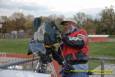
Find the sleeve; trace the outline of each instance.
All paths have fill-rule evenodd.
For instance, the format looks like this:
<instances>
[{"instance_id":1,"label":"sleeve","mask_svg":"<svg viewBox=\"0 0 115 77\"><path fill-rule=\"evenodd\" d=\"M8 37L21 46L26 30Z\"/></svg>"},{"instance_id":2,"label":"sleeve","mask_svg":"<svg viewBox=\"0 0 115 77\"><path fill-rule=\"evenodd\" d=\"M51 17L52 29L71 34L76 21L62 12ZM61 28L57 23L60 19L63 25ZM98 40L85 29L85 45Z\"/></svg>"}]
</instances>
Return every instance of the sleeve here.
<instances>
[{"instance_id":1,"label":"sleeve","mask_svg":"<svg viewBox=\"0 0 115 77\"><path fill-rule=\"evenodd\" d=\"M63 56L61 54L61 48L60 50L61 45L58 50L58 52L54 52L52 53L53 59L57 61L59 63L57 64L63 65L63 60L64 62Z\"/></svg>"},{"instance_id":2,"label":"sleeve","mask_svg":"<svg viewBox=\"0 0 115 77\"><path fill-rule=\"evenodd\" d=\"M69 46L81 49L83 48L86 43L87 45L87 40L88 38L86 33L84 32L80 32L76 37L72 37L68 36L64 35L66 36L63 36L62 40L64 43L65 44Z\"/></svg>"}]
</instances>

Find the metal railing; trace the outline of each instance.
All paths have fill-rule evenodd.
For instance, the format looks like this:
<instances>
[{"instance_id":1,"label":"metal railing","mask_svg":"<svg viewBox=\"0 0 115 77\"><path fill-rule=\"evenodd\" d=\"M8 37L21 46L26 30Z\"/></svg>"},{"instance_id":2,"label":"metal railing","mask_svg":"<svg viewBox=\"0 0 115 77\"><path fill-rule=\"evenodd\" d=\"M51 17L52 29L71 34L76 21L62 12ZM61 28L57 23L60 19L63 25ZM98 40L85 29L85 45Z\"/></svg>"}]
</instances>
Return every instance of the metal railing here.
<instances>
[{"instance_id":1,"label":"metal railing","mask_svg":"<svg viewBox=\"0 0 115 77\"><path fill-rule=\"evenodd\" d=\"M89 70L100 70L101 72L100 74L97 75L97 74L95 74L95 72L93 72L93 74L89 75L90 77L115 77L115 58L107 58L107 57L89 57L89 61L91 63L91 65L89 65ZM28 64L29 63L29 64L34 64L32 62L37 61L39 58L33 58L33 59L23 60L23 61L13 62L14 63L4 64L4 65L0 65L0 67L1 69L7 69L8 67L10 67L10 66L15 66L16 65ZM104 73L104 70L106 70L107 67L110 66L109 68L109 70L111 70L111 74L108 75L108 74ZM97 66L93 66L93 64L92 63L94 63L94 65L96 64ZM98 66L100 68L96 69L96 67ZM107 63L109 63L108 66L106 66ZM31 65L31 68L33 68L33 65ZM92 68L90 68L91 66L93 66ZM96 61L96 62L93 62L93 61ZM113 66L110 65L113 64ZM97 61L99 61L97 62Z\"/></svg>"},{"instance_id":2,"label":"metal railing","mask_svg":"<svg viewBox=\"0 0 115 77\"><path fill-rule=\"evenodd\" d=\"M33 58L28 58L24 60L23 59L21 60L15 59L15 63L13 59L13 61L12 60L8 60L13 62L4 63L1 65L0 64L0 69L6 69L17 70L27 70L36 72L40 72L38 71L39 69L39 65L41 64L40 61L40 57L33 56ZM54 69L54 67L52 63L49 63L44 65L47 65L46 71L43 73L50 74L54 77L57 77L57 75ZM11 57L11 59L12 59L12 58ZM18 67L19 67L19 68L18 69ZM21 68L22 69L20 69L20 68Z\"/></svg>"},{"instance_id":3,"label":"metal railing","mask_svg":"<svg viewBox=\"0 0 115 77\"><path fill-rule=\"evenodd\" d=\"M93 65L94 63L92 62L93 61L95 60L96 61L95 64L97 64L96 68L94 66L93 69L92 68L90 68L91 67L91 65L89 65L90 70L95 70L94 72L93 71L91 77L115 77L115 58L107 58L107 57L91 57L89 59L90 64L92 62L93 64L92 64ZM93 74L93 73L95 73L95 71L98 72L99 74ZM98 61L98 62L97 61ZM111 66L112 65L112 66ZM96 68L97 68L97 69ZM100 70L100 71L99 71ZM100 72L100 73L99 73Z\"/></svg>"},{"instance_id":4,"label":"metal railing","mask_svg":"<svg viewBox=\"0 0 115 77\"><path fill-rule=\"evenodd\" d=\"M35 58L33 59L25 60L21 61L8 64L0 65L1 70L2 69L5 69L9 67L9 66L13 66L23 64L35 61L39 60L37 59L39 58Z\"/></svg>"}]
</instances>

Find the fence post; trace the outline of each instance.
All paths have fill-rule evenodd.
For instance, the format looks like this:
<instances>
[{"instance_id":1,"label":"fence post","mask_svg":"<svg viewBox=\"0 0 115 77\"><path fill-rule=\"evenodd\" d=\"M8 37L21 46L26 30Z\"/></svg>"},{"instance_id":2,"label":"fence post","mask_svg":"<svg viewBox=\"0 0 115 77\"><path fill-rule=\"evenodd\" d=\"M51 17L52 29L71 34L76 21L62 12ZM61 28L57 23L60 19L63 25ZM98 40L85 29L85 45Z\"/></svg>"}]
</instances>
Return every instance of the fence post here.
<instances>
[{"instance_id":1,"label":"fence post","mask_svg":"<svg viewBox=\"0 0 115 77\"><path fill-rule=\"evenodd\" d=\"M104 77L104 60L103 59L99 60L101 61L101 77Z\"/></svg>"}]
</instances>

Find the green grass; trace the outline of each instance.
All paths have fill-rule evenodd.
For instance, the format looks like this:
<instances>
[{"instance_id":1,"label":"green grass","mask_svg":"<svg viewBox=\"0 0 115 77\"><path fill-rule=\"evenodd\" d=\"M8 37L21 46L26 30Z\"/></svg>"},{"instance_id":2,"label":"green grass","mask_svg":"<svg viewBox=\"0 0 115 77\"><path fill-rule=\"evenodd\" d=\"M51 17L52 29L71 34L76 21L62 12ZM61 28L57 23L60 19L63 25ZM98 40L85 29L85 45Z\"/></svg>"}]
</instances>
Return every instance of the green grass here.
<instances>
[{"instance_id":1,"label":"green grass","mask_svg":"<svg viewBox=\"0 0 115 77\"><path fill-rule=\"evenodd\" d=\"M29 39L0 39L0 52L14 53L26 53L27 52L27 48Z\"/></svg>"},{"instance_id":2,"label":"green grass","mask_svg":"<svg viewBox=\"0 0 115 77\"><path fill-rule=\"evenodd\" d=\"M100 56L103 57L101 56L105 57L107 56L108 57L115 57L115 42L103 42L101 43L91 43L89 44L90 48L90 54L88 55L93 56Z\"/></svg>"},{"instance_id":3,"label":"green grass","mask_svg":"<svg viewBox=\"0 0 115 77\"><path fill-rule=\"evenodd\" d=\"M29 39L0 39L0 52L16 53L26 53L27 51L27 50ZM89 43L89 48L90 50L89 55L92 56L104 56L111 57L115 57L115 42L105 42L101 43Z\"/></svg>"},{"instance_id":4,"label":"green grass","mask_svg":"<svg viewBox=\"0 0 115 77\"><path fill-rule=\"evenodd\" d=\"M115 59L115 42L104 42L100 43L89 43L90 52L89 55L93 57L114 57ZM100 66L100 61L94 60L89 60L89 68L92 69L98 66L99 64ZM115 65L115 62L105 61L105 63L111 63L109 64L114 63Z\"/></svg>"},{"instance_id":5,"label":"green grass","mask_svg":"<svg viewBox=\"0 0 115 77\"><path fill-rule=\"evenodd\" d=\"M29 39L0 39L0 52L15 53L27 53L27 49L29 41ZM90 48L89 56L98 57L99 56L100 57L104 56L105 57L114 57L115 59L115 42L104 42L102 43L89 43L89 50ZM99 65L101 63L98 61L89 61L89 64L91 69Z\"/></svg>"}]
</instances>

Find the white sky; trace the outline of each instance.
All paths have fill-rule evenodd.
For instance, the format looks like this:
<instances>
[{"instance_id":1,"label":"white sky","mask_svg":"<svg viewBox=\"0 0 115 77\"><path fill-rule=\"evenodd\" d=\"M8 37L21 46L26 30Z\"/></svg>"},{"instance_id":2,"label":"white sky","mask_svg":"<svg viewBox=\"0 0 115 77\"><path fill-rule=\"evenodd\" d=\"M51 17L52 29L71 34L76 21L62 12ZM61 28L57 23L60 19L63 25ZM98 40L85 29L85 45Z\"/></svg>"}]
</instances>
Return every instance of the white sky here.
<instances>
[{"instance_id":1,"label":"white sky","mask_svg":"<svg viewBox=\"0 0 115 77\"><path fill-rule=\"evenodd\" d=\"M114 8L115 10L115 0L0 0L1 1L0 4L1 5L0 8L0 14L2 15L6 14L8 15L16 11L21 11L25 13L32 14L36 16L39 15L37 16L42 15L47 15L56 13L57 14L63 14L67 15L75 13L82 11L90 14L94 14L98 13L98 12L106 7L106 6L109 7L112 5Z\"/></svg>"},{"instance_id":2,"label":"white sky","mask_svg":"<svg viewBox=\"0 0 115 77\"><path fill-rule=\"evenodd\" d=\"M25 2L37 4L40 5L48 7L52 10L57 11L63 12L74 11L78 11L82 9L95 8L104 8L106 6L114 5L115 7L115 1L113 0L31 0L28 2L28 0L25 0Z\"/></svg>"}]
</instances>

